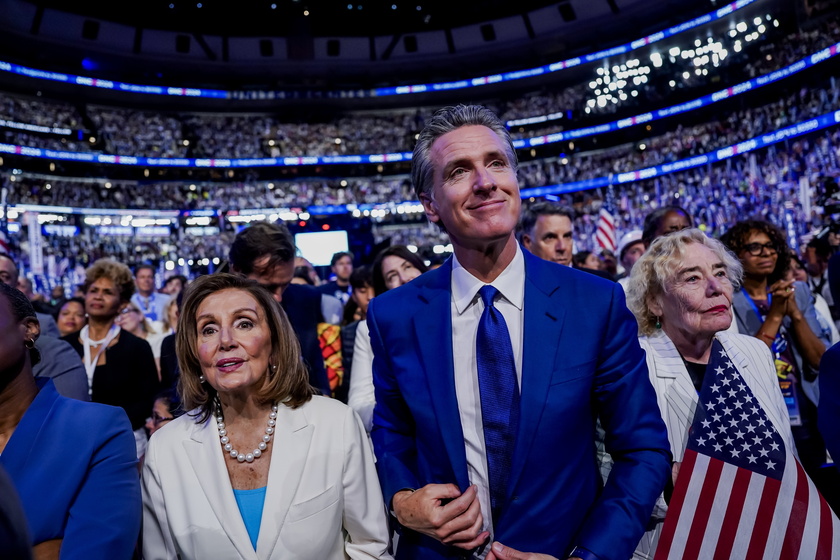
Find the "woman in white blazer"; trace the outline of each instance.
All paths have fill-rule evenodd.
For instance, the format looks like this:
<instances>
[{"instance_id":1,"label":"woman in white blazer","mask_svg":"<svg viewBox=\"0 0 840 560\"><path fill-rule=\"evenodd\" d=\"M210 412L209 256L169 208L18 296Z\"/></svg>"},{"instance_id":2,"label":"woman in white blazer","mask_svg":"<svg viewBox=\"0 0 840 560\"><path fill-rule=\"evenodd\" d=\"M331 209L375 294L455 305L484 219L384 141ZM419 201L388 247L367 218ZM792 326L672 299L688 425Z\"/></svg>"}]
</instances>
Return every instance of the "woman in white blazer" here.
<instances>
[{"instance_id":1,"label":"woman in white blazer","mask_svg":"<svg viewBox=\"0 0 840 560\"><path fill-rule=\"evenodd\" d=\"M634 266L628 286L627 303L639 322L640 344L645 351L651 381L656 391L659 408L666 425L674 463L673 482L677 479L705 378L715 375L705 371L710 362L713 345L718 342L789 450L795 450L787 410L778 385L774 363L768 347L756 338L727 331L732 321L732 297L742 275L741 263L718 241L707 237L698 229L688 229L657 239ZM654 556L668 508L664 495L656 503L647 531L633 557L650 559Z\"/></svg>"},{"instance_id":2,"label":"woman in white blazer","mask_svg":"<svg viewBox=\"0 0 840 560\"><path fill-rule=\"evenodd\" d=\"M145 560L181 558L308 559L316 560L389 558L386 512L365 432L355 412L339 402L313 394L291 326L268 292L254 282L225 273L201 277L188 288L178 330L177 346L181 377L179 388L188 413L167 424L151 438L143 471L144 524L143 549Z\"/></svg>"}]
</instances>

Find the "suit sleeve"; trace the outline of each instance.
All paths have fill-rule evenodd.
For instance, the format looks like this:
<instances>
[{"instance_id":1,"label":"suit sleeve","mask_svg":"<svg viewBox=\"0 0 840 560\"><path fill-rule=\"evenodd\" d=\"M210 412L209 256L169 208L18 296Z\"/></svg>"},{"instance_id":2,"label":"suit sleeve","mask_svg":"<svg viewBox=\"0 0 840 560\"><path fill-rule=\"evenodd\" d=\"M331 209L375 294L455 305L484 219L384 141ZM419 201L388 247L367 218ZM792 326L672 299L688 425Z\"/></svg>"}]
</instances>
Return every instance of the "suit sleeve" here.
<instances>
[{"instance_id":1,"label":"suit sleeve","mask_svg":"<svg viewBox=\"0 0 840 560\"><path fill-rule=\"evenodd\" d=\"M35 342L42 355L42 361L33 368L35 377L43 377L52 379L57 391L63 396L83 401L90 401L89 394L87 376L80 356L69 343L63 340L46 336L42 336Z\"/></svg>"},{"instance_id":2,"label":"suit sleeve","mask_svg":"<svg viewBox=\"0 0 840 560\"><path fill-rule=\"evenodd\" d=\"M386 504L390 508L391 500L396 492L407 488L417 489L420 485L416 472L416 428L409 408L403 397L397 382L392 362L385 346L376 317L377 304L372 300L368 310L367 319L373 353L373 377L376 402L371 435L377 460L377 468Z\"/></svg>"},{"instance_id":3,"label":"suit sleeve","mask_svg":"<svg viewBox=\"0 0 840 560\"><path fill-rule=\"evenodd\" d=\"M166 506L156 460L160 439L151 439L145 458L142 474L143 530L143 559L148 560L175 560L177 556L175 545L170 532Z\"/></svg>"},{"instance_id":4,"label":"suit sleeve","mask_svg":"<svg viewBox=\"0 0 840 560\"><path fill-rule=\"evenodd\" d=\"M840 345L835 345L824 354L820 364L820 374L819 379L820 399L818 409L818 426L830 454L835 460L835 466L840 465Z\"/></svg>"},{"instance_id":5,"label":"suit sleeve","mask_svg":"<svg viewBox=\"0 0 840 560\"><path fill-rule=\"evenodd\" d=\"M603 345L597 368L593 397L595 408L605 433L605 445L614 463L602 492L587 514L576 544L590 551L600 558L629 558L644 532L646 523L670 473L671 454L666 430L648 374L645 356L638 342L636 321L627 309L622 288L616 284L602 337Z\"/></svg>"},{"instance_id":6,"label":"suit sleeve","mask_svg":"<svg viewBox=\"0 0 840 560\"><path fill-rule=\"evenodd\" d=\"M70 508L60 555L61 560L101 558L131 558L140 531L141 511L141 496L134 439L129 423L122 410L114 409L95 429L102 434L91 458L86 479Z\"/></svg>"},{"instance_id":7,"label":"suit sleeve","mask_svg":"<svg viewBox=\"0 0 840 560\"><path fill-rule=\"evenodd\" d=\"M372 454L366 433L357 415L348 409L344 419L344 462L343 477L344 499L343 527L348 536L345 545L345 552L352 560L391 559L388 550L389 536L386 512L378 482Z\"/></svg>"}]
</instances>

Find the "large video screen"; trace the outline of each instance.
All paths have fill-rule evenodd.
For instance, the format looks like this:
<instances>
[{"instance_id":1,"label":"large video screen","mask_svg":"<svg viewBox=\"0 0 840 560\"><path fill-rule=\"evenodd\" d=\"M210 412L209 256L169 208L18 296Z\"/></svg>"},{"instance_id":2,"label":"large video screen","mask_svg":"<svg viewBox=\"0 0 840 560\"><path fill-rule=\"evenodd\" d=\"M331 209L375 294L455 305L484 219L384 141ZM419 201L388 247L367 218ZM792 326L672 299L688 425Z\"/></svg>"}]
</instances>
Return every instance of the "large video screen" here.
<instances>
[{"instance_id":1,"label":"large video screen","mask_svg":"<svg viewBox=\"0 0 840 560\"><path fill-rule=\"evenodd\" d=\"M338 252L345 252L349 250L349 245L347 232L343 230L337 230L335 231L311 232L299 233L295 235L295 242L300 254L315 266L329 266L333 255Z\"/></svg>"}]
</instances>

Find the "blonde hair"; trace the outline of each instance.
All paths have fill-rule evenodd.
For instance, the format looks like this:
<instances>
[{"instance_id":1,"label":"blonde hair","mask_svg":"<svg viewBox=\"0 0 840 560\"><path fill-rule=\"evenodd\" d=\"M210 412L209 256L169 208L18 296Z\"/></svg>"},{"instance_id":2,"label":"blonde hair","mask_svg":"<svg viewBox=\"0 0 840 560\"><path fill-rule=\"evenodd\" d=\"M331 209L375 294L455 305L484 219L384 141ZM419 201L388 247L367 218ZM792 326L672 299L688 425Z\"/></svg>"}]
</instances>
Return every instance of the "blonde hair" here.
<instances>
[{"instance_id":1,"label":"blonde hair","mask_svg":"<svg viewBox=\"0 0 840 560\"><path fill-rule=\"evenodd\" d=\"M176 352L181 373L178 388L185 410L199 409L197 422L202 422L213 413L213 402L217 394L215 389L207 383L200 383L202 373L197 350L198 327L197 314L201 303L209 296L222 290L233 289L246 292L256 300L263 312L270 330L272 343L266 381L258 390L258 401L263 404L281 402L293 409L307 402L316 391L310 386L308 372L302 361L299 343L285 313L269 292L255 281L227 273L219 273L200 277L186 288L183 304L176 335Z\"/></svg>"},{"instance_id":2,"label":"blonde hair","mask_svg":"<svg viewBox=\"0 0 840 560\"><path fill-rule=\"evenodd\" d=\"M693 228L679 231L657 238L632 268L626 291L627 306L636 317L641 335L650 335L655 333L657 318L648 308L650 301L668 291L668 284L673 278L683 258L685 246L696 242L708 248L723 262L729 279L734 289L738 289L743 275L742 263L720 241L707 237L700 229Z\"/></svg>"}]
</instances>

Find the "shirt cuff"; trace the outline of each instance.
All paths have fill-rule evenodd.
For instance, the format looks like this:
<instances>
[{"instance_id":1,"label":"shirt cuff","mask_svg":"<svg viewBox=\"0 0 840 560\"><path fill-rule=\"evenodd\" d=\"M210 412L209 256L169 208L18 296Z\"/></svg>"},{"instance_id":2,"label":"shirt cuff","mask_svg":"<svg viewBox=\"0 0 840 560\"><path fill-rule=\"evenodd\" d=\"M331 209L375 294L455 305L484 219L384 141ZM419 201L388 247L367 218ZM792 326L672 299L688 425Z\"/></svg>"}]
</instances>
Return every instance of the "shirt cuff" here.
<instances>
[{"instance_id":1,"label":"shirt cuff","mask_svg":"<svg viewBox=\"0 0 840 560\"><path fill-rule=\"evenodd\" d=\"M598 556L590 551L581 547L577 546L572 551L569 555L569 557L577 557L583 560L599 560Z\"/></svg>"}]
</instances>

